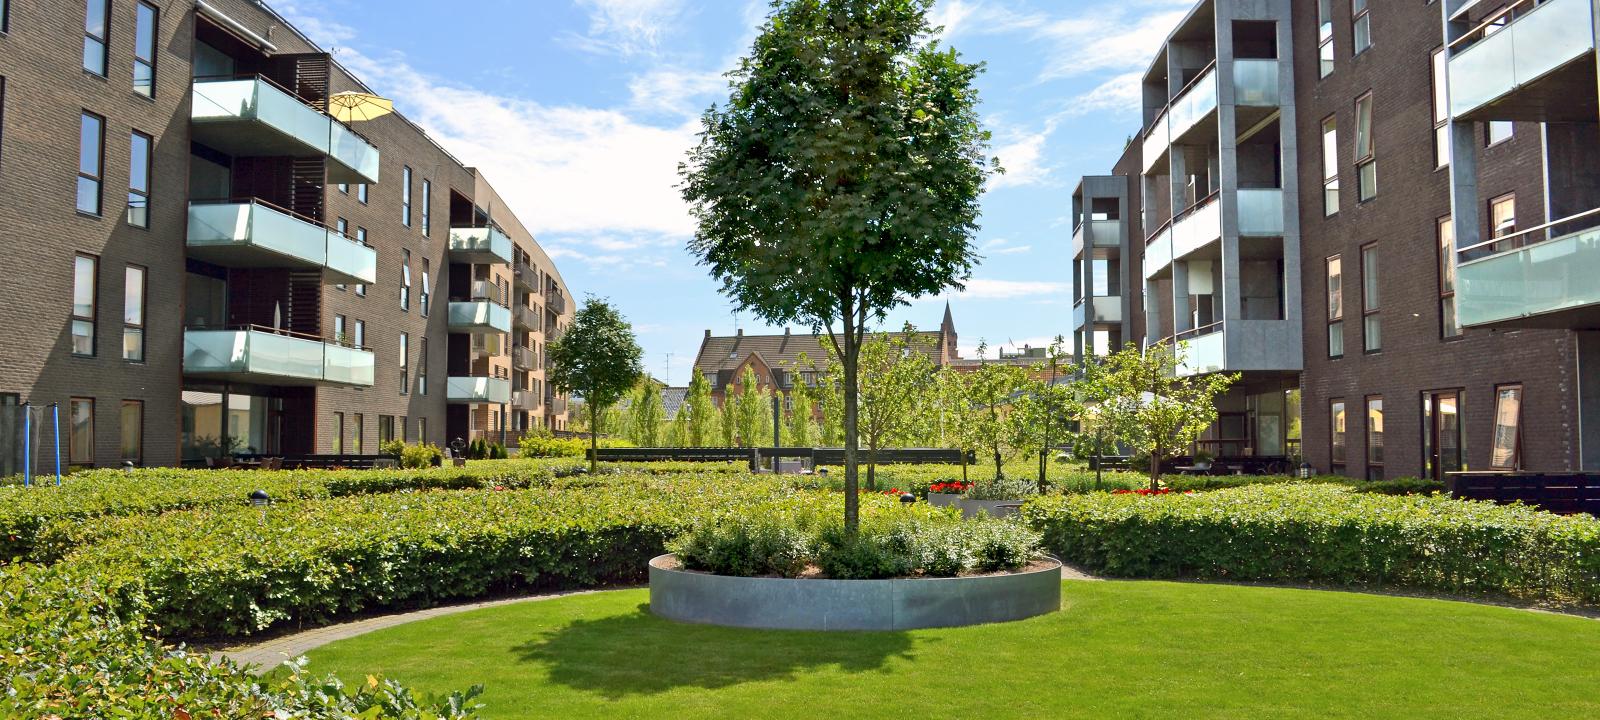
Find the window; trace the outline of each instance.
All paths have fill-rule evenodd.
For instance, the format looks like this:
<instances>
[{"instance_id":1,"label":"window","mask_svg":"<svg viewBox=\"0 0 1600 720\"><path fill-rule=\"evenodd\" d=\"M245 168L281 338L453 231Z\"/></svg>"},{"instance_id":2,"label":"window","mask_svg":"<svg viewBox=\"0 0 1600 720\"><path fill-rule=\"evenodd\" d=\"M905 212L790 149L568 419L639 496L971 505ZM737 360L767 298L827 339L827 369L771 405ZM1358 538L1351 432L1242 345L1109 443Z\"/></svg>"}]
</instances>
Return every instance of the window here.
<instances>
[{"instance_id":1,"label":"window","mask_svg":"<svg viewBox=\"0 0 1600 720\"><path fill-rule=\"evenodd\" d=\"M411 272L410 263L411 255L409 249L402 249L402 279L399 291L399 305L402 310L409 311L410 303L411 279Z\"/></svg>"},{"instance_id":2,"label":"window","mask_svg":"<svg viewBox=\"0 0 1600 720\"><path fill-rule=\"evenodd\" d=\"M1341 472L1347 459L1346 430L1346 412L1344 400L1335 400L1330 403L1330 441L1331 462L1334 467L1334 472Z\"/></svg>"},{"instance_id":3,"label":"window","mask_svg":"<svg viewBox=\"0 0 1600 720\"><path fill-rule=\"evenodd\" d=\"M344 217L339 217L336 221L335 230L343 237L348 238L348 222ZM338 283L333 286L340 291L347 291L347 285L343 283Z\"/></svg>"},{"instance_id":4,"label":"window","mask_svg":"<svg viewBox=\"0 0 1600 720\"><path fill-rule=\"evenodd\" d=\"M1384 476L1384 431L1383 400L1381 396L1371 396L1366 399L1367 410L1366 423L1367 480L1382 480Z\"/></svg>"},{"instance_id":5,"label":"window","mask_svg":"<svg viewBox=\"0 0 1600 720\"><path fill-rule=\"evenodd\" d=\"M357 413L352 416L352 444L353 454L358 455L363 455L364 414Z\"/></svg>"},{"instance_id":6,"label":"window","mask_svg":"<svg viewBox=\"0 0 1600 720\"><path fill-rule=\"evenodd\" d=\"M80 164L78 173L76 207L79 212L97 216L101 214L101 193L104 137L103 133L104 121L102 117L88 112L83 112L81 117L80 136Z\"/></svg>"},{"instance_id":7,"label":"window","mask_svg":"<svg viewBox=\"0 0 1600 720\"><path fill-rule=\"evenodd\" d=\"M69 402L69 463L73 465L94 465L94 399L73 397Z\"/></svg>"},{"instance_id":8,"label":"window","mask_svg":"<svg viewBox=\"0 0 1600 720\"><path fill-rule=\"evenodd\" d=\"M430 236L431 228L430 208L431 202L431 182L427 179L422 180L421 211L421 226L422 234L426 237Z\"/></svg>"},{"instance_id":9,"label":"window","mask_svg":"<svg viewBox=\"0 0 1600 720\"><path fill-rule=\"evenodd\" d=\"M401 416L397 418L397 424L402 442L409 442L410 439L408 433L409 430L406 416Z\"/></svg>"},{"instance_id":10,"label":"window","mask_svg":"<svg viewBox=\"0 0 1600 720\"><path fill-rule=\"evenodd\" d=\"M348 337L346 333L346 316L342 315L335 315L333 330L335 343L342 345L347 344Z\"/></svg>"},{"instance_id":11,"label":"window","mask_svg":"<svg viewBox=\"0 0 1600 720\"><path fill-rule=\"evenodd\" d=\"M367 244L367 230L363 227L357 227L356 232L355 241L364 246ZM366 284L356 284L356 295L362 297L367 296L367 288Z\"/></svg>"},{"instance_id":12,"label":"window","mask_svg":"<svg viewBox=\"0 0 1600 720\"><path fill-rule=\"evenodd\" d=\"M421 443L426 442L427 435L426 430L426 418L418 418L417 423L417 434L418 442Z\"/></svg>"},{"instance_id":13,"label":"window","mask_svg":"<svg viewBox=\"0 0 1600 720\"><path fill-rule=\"evenodd\" d=\"M1380 316L1379 261L1376 245L1369 245L1362 248L1361 253L1363 332L1365 353L1379 352L1382 348L1382 340Z\"/></svg>"},{"instance_id":14,"label":"window","mask_svg":"<svg viewBox=\"0 0 1600 720\"><path fill-rule=\"evenodd\" d=\"M1445 473L1466 470L1465 434L1462 425L1464 393L1458 389L1423 393L1423 417L1424 473L1426 477L1440 481L1445 480Z\"/></svg>"},{"instance_id":15,"label":"window","mask_svg":"<svg viewBox=\"0 0 1600 720\"><path fill-rule=\"evenodd\" d=\"M1364 202L1373 198L1376 193L1376 178L1375 145L1373 134L1373 98L1370 92L1357 100L1355 109L1356 119L1356 147L1355 151L1358 179L1358 201Z\"/></svg>"},{"instance_id":16,"label":"window","mask_svg":"<svg viewBox=\"0 0 1600 720\"><path fill-rule=\"evenodd\" d=\"M428 375L428 338L424 336L420 340L420 352L417 376L417 391L419 395L426 395L428 391L427 385Z\"/></svg>"},{"instance_id":17,"label":"window","mask_svg":"<svg viewBox=\"0 0 1600 720\"><path fill-rule=\"evenodd\" d=\"M85 34L83 48L83 70L102 76L107 76L107 55L109 16L109 0L86 0Z\"/></svg>"},{"instance_id":18,"label":"window","mask_svg":"<svg viewBox=\"0 0 1600 720\"><path fill-rule=\"evenodd\" d=\"M134 265L128 265L125 270L124 299L124 324L122 348L123 359L132 362L144 362L144 336L146 293L146 268Z\"/></svg>"},{"instance_id":19,"label":"window","mask_svg":"<svg viewBox=\"0 0 1600 720\"><path fill-rule=\"evenodd\" d=\"M1433 52L1432 61L1434 144L1436 168L1442 168L1450 164L1451 152L1451 135L1449 125L1450 115L1447 96L1448 92L1447 56L1442 48Z\"/></svg>"},{"instance_id":20,"label":"window","mask_svg":"<svg viewBox=\"0 0 1600 720\"><path fill-rule=\"evenodd\" d=\"M402 176L402 223L409 228L412 224L412 169L408 166L404 166Z\"/></svg>"},{"instance_id":21,"label":"window","mask_svg":"<svg viewBox=\"0 0 1600 720\"><path fill-rule=\"evenodd\" d=\"M1371 23L1368 0L1352 0L1351 5L1352 9L1353 55L1358 55L1371 47Z\"/></svg>"},{"instance_id":22,"label":"window","mask_svg":"<svg viewBox=\"0 0 1600 720\"><path fill-rule=\"evenodd\" d=\"M1519 384L1497 386L1490 466L1491 470L1521 470L1521 450L1520 421L1523 391L1523 386Z\"/></svg>"},{"instance_id":23,"label":"window","mask_svg":"<svg viewBox=\"0 0 1600 720\"><path fill-rule=\"evenodd\" d=\"M369 185L364 183L357 185L357 198L360 203L364 205L368 203L369 197Z\"/></svg>"},{"instance_id":24,"label":"window","mask_svg":"<svg viewBox=\"0 0 1600 720\"><path fill-rule=\"evenodd\" d=\"M365 348L365 321L359 319L354 322L353 331L352 346L359 349Z\"/></svg>"},{"instance_id":25,"label":"window","mask_svg":"<svg viewBox=\"0 0 1600 720\"><path fill-rule=\"evenodd\" d=\"M1490 200L1491 237L1498 238L1514 234L1517 232L1515 195L1506 195Z\"/></svg>"},{"instance_id":26,"label":"window","mask_svg":"<svg viewBox=\"0 0 1600 720\"><path fill-rule=\"evenodd\" d=\"M338 183L337 188L339 192L348 195L349 193L349 187L350 187L348 183Z\"/></svg>"},{"instance_id":27,"label":"window","mask_svg":"<svg viewBox=\"0 0 1600 720\"><path fill-rule=\"evenodd\" d=\"M1319 77L1326 77L1332 74L1334 67L1333 27L1332 19L1333 13L1332 5L1334 0L1318 0L1318 37Z\"/></svg>"},{"instance_id":28,"label":"window","mask_svg":"<svg viewBox=\"0 0 1600 720\"><path fill-rule=\"evenodd\" d=\"M1514 123L1510 121L1491 121L1486 124L1486 146L1492 146L1510 139L1514 133Z\"/></svg>"},{"instance_id":29,"label":"window","mask_svg":"<svg viewBox=\"0 0 1600 720\"><path fill-rule=\"evenodd\" d=\"M344 423L345 417L343 412L334 412L333 434L332 447L332 454L340 455L344 453Z\"/></svg>"},{"instance_id":30,"label":"window","mask_svg":"<svg viewBox=\"0 0 1600 720\"><path fill-rule=\"evenodd\" d=\"M125 462L131 461L136 465L142 465L143 403L137 400L123 400L121 404L121 460Z\"/></svg>"},{"instance_id":31,"label":"window","mask_svg":"<svg viewBox=\"0 0 1600 720\"><path fill-rule=\"evenodd\" d=\"M9 0L0 0L0 33L6 33L9 29Z\"/></svg>"},{"instance_id":32,"label":"window","mask_svg":"<svg viewBox=\"0 0 1600 720\"><path fill-rule=\"evenodd\" d=\"M1322 136L1324 191L1324 216L1331 216L1339 211L1339 189L1337 139L1337 124L1334 116L1330 116L1322 122Z\"/></svg>"},{"instance_id":33,"label":"window","mask_svg":"<svg viewBox=\"0 0 1600 720\"><path fill-rule=\"evenodd\" d=\"M427 317L429 312L431 294L430 271L430 260L424 257L422 261L420 304L420 309L422 316Z\"/></svg>"},{"instance_id":34,"label":"window","mask_svg":"<svg viewBox=\"0 0 1600 720\"><path fill-rule=\"evenodd\" d=\"M136 7L135 46L135 57L133 67L133 88L135 92L146 97L154 97L156 51L156 37L159 26L159 9L147 2L139 2Z\"/></svg>"},{"instance_id":35,"label":"window","mask_svg":"<svg viewBox=\"0 0 1600 720\"><path fill-rule=\"evenodd\" d=\"M72 346L72 354L80 356L93 356L95 352L97 301L98 258L86 255L77 255L75 259L73 307L71 326Z\"/></svg>"},{"instance_id":36,"label":"window","mask_svg":"<svg viewBox=\"0 0 1600 720\"><path fill-rule=\"evenodd\" d=\"M1454 260L1454 238L1452 217L1447 216L1437 220L1438 264L1441 330L1441 336L1447 339L1461 336L1462 330L1456 315L1455 286L1456 270Z\"/></svg>"},{"instance_id":37,"label":"window","mask_svg":"<svg viewBox=\"0 0 1600 720\"><path fill-rule=\"evenodd\" d=\"M394 417L390 415L379 415L379 437L380 451L383 445L390 442L394 439Z\"/></svg>"},{"instance_id":38,"label":"window","mask_svg":"<svg viewBox=\"0 0 1600 720\"><path fill-rule=\"evenodd\" d=\"M1327 276L1328 342L1328 357L1333 358L1343 357L1344 352L1342 321L1343 317L1342 270L1342 258L1336 255L1326 260Z\"/></svg>"},{"instance_id":39,"label":"window","mask_svg":"<svg viewBox=\"0 0 1600 720\"><path fill-rule=\"evenodd\" d=\"M152 137L134 130L131 135L130 170L127 209L127 222L134 227L149 228L149 202L151 178L151 159Z\"/></svg>"},{"instance_id":40,"label":"window","mask_svg":"<svg viewBox=\"0 0 1600 720\"><path fill-rule=\"evenodd\" d=\"M409 376L409 337L408 333L402 332L399 337L400 357L399 368L400 366L400 395L408 394Z\"/></svg>"}]
</instances>

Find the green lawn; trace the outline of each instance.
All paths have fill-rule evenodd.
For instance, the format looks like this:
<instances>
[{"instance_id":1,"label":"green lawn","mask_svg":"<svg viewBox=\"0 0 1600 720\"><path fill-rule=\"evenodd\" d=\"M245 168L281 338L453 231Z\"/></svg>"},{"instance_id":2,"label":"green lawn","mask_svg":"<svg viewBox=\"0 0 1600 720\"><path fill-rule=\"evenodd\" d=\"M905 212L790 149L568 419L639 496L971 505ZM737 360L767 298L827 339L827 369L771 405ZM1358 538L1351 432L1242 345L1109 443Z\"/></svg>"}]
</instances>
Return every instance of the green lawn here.
<instances>
[{"instance_id":1,"label":"green lawn","mask_svg":"<svg viewBox=\"0 0 1600 720\"><path fill-rule=\"evenodd\" d=\"M1318 591L1159 582L1066 582L1063 612L1023 622L970 628L888 633L765 632L674 624L646 613L647 591L630 590L511 605L418 622L333 644L311 653L311 670L335 670L349 683L379 671L427 693L484 684L487 718L878 718L982 717L993 718L1600 718L1600 621L1455 602Z\"/></svg>"}]
</instances>

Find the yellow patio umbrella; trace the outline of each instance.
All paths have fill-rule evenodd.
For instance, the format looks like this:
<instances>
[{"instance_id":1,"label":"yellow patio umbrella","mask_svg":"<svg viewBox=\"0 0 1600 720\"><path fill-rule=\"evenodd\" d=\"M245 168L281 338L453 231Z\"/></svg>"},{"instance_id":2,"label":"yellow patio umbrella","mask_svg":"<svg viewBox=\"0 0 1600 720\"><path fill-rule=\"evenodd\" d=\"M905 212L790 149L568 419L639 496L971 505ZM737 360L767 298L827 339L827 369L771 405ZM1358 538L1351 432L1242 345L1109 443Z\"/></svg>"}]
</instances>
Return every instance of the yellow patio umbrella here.
<instances>
[{"instance_id":1,"label":"yellow patio umbrella","mask_svg":"<svg viewBox=\"0 0 1600 720\"><path fill-rule=\"evenodd\" d=\"M372 94L350 91L333 94L328 100L329 114L343 122L368 121L394 112L393 101Z\"/></svg>"}]
</instances>

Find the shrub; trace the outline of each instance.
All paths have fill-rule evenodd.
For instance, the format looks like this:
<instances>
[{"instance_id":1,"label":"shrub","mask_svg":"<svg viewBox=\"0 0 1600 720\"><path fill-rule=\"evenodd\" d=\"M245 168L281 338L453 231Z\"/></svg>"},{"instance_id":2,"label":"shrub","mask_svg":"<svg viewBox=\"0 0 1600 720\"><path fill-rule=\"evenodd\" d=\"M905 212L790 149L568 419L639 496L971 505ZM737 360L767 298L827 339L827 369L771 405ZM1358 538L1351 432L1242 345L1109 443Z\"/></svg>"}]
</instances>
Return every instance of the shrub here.
<instances>
[{"instance_id":1,"label":"shrub","mask_svg":"<svg viewBox=\"0 0 1600 720\"><path fill-rule=\"evenodd\" d=\"M783 516L768 507L742 516L705 524L688 532L667 545L686 568L733 576L765 576L796 577L804 571L809 563L810 548L809 521L796 522L793 516Z\"/></svg>"},{"instance_id":2,"label":"shrub","mask_svg":"<svg viewBox=\"0 0 1600 720\"><path fill-rule=\"evenodd\" d=\"M988 479L975 482L965 491L965 497L975 500L1016 500L1031 497L1038 492L1037 486L1034 481L1012 477L1003 479Z\"/></svg>"},{"instance_id":3,"label":"shrub","mask_svg":"<svg viewBox=\"0 0 1600 720\"><path fill-rule=\"evenodd\" d=\"M559 457L564 458L579 458L586 457L587 443L579 439L559 439L552 436L549 431L541 428L527 431L519 441L520 455L525 458Z\"/></svg>"},{"instance_id":4,"label":"shrub","mask_svg":"<svg viewBox=\"0 0 1600 720\"><path fill-rule=\"evenodd\" d=\"M1044 546L1064 559L1100 573L1121 577L1196 578L1382 586L1451 593L1484 593L1532 599L1594 603L1600 600L1600 520L1589 516L1561 517L1526 507L1453 500L1443 496L1363 494L1337 485L1256 485L1191 495L1152 496L1097 494L1040 497L1023 506L1024 522L1043 534Z\"/></svg>"},{"instance_id":5,"label":"shrub","mask_svg":"<svg viewBox=\"0 0 1600 720\"><path fill-rule=\"evenodd\" d=\"M843 579L865 579L888 578L910 575L916 570L921 559L914 540L914 528L908 523L887 524L866 522L864 517L861 529L854 533L849 532L842 523L830 523L823 526L816 537L815 562L821 571L830 578Z\"/></svg>"},{"instance_id":6,"label":"shrub","mask_svg":"<svg viewBox=\"0 0 1600 720\"><path fill-rule=\"evenodd\" d=\"M401 443L400 461L401 467L417 469L441 466L443 458L443 450L433 443L421 443L406 445Z\"/></svg>"},{"instance_id":7,"label":"shrub","mask_svg":"<svg viewBox=\"0 0 1600 720\"><path fill-rule=\"evenodd\" d=\"M403 440L397 439L390 440L379 443L379 453L385 455L389 455L397 457L401 457L407 445Z\"/></svg>"}]
</instances>

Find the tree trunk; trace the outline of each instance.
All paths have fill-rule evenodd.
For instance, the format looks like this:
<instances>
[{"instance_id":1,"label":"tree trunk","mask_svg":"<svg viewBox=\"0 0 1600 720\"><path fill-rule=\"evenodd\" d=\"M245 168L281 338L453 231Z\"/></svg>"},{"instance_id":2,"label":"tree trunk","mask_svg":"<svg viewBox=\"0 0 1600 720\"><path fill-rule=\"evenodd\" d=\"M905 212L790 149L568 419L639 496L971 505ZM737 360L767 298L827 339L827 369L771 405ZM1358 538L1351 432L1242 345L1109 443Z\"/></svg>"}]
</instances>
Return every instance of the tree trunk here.
<instances>
[{"instance_id":1,"label":"tree trunk","mask_svg":"<svg viewBox=\"0 0 1600 720\"><path fill-rule=\"evenodd\" d=\"M590 474L592 476L597 474L598 455L597 451L598 447L598 434L600 427L598 420L598 407L593 403L590 404L591 424L591 463Z\"/></svg>"},{"instance_id":2,"label":"tree trunk","mask_svg":"<svg viewBox=\"0 0 1600 720\"><path fill-rule=\"evenodd\" d=\"M843 306L843 323L844 335L842 364L844 377L843 398L844 402L845 476L844 486L845 500L845 525L848 533L854 535L859 529L859 480L857 458L859 445L858 426L858 386L857 373L858 349L855 338L854 305L847 299Z\"/></svg>"},{"instance_id":3,"label":"tree trunk","mask_svg":"<svg viewBox=\"0 0 1600 720\"><path fill-rule=\"evenodd\" d=\"M1150 481L1150 489L1153 493L1158 490L1161 473L1162 452L1159 450L1153 450L1151 454L1149 471Z\"/></svg>"},{"instance_id":4,"label":"tree trunk","mask_svg":"<svg viewBox=\"0 0 1600 720\"><path fill-rule=\"evenodd\" d=\"M1002 454L998 445L996 445L993 454L996 471L995 477L997 481L1004 479L1003 472Z\"/></svg>"}]
</instances>

